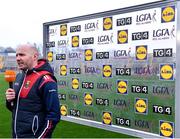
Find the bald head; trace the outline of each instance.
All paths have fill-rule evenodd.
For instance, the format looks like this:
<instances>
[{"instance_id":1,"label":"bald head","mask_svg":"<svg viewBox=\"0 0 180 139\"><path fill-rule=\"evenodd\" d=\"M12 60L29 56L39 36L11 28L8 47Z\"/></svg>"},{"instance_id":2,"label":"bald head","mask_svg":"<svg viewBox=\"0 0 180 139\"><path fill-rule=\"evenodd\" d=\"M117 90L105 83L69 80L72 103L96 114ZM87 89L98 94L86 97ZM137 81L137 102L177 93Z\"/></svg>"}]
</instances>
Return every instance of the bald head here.
<instances>
[{"instance_id":1,"label":"bald head","mask_svg":"<svg viewBox=\"0 0 180 139\"><path fill-rule=\"evenodd\" d=\"M34 45L30 44L22 44L18 46L16 50L16 58L19 69L24 70L31 69L35 67L37 65L38 57L39 56L37 48Z\"/></svg>"},{"instance_id":2,"label":"bald head","mask_svg":"<svg viewBox=\"0 0 180 139\"><path fill-rule=\"evenodd\" d=\"M26 51L26 49L29 53L30 54L37 54L39 57L39 53L38 50L34 45L30 44L20 44L22 45L18 45L16 50L18 51L18 49L22 49Z\"/></svg>"}]
</instances>

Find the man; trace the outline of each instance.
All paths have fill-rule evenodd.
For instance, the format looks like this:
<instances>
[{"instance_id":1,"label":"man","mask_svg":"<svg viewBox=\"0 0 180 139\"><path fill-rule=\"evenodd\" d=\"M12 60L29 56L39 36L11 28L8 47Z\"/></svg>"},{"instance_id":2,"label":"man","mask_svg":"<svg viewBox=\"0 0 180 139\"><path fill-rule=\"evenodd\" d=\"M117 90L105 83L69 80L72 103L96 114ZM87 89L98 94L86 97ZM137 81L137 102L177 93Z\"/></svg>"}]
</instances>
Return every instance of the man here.
<instances>
[{"instance_id":1,"label":"man","mask_svg":"<svg viewBox=\"0 0 180 139\"><path fill-rule=\"evenodd\" d=\"M13 138L50 138L54 129L56 125L60 119L59 102L57 90L57 85L56 80L53 74L53 71L47 61L42 59L38 60L38 51L33 45L29 44L24 44L17 47L16 55L16 59L18 67L22 72L22 73L17 74L13 89L10 88L6 90L6 105L9 110L12 111L13 124Z\"/></svg>"}]
</instances>

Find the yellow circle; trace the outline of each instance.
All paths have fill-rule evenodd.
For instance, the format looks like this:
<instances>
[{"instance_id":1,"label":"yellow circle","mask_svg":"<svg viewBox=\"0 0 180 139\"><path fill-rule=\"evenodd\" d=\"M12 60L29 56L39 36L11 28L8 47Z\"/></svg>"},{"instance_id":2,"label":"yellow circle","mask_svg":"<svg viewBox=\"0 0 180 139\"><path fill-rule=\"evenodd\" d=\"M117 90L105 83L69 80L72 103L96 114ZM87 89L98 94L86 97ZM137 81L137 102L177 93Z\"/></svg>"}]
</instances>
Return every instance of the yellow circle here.
<instances>
[{"instance_id":1,"label":"yellow circle","mask_svg":"<svg viewBox=\"0 0 180 139\"><path fill-rule=\"evenodd\" d=\"M86 50L85 53L85 60L87 61L91 61L93 56L92 50Z\"/></svg>"},{"instance_id":2,"label":"yellow circle","mask_svg":"<svg viewBox=\"0 0 180 139\"><path fill-rule=\"evenodd\" d=\"M135 105L136 110L141 113L144 113L146 111L147 107L146 102L143 100L141 99L137 101Z\"/></svg>"},{"instance_id":3,"label":"yellow circle","mask_svg":"<svg viewBox=\"0 0 180 139\"><path fill-rule=\"evenodd\" d=\"M72 41L72 46L74 47L78 47L79 44L79 40L78 36L73 36Z\"/></svg>"},{"instance_id":4,"label":"yellow circle","mask_svg":"<svg viewBox=\"0 0 180 139\"><path fill-rule=\"evenodd\" d=\"M103 75L106 77L110 77L112 73L112 70L110 65L105 65L103 68Z\"/></svg>"},{"instance_id":5,"label":"yellow circle","mask_svg":"<svg viewBox=\"0 0 180 139\"><path fill-rule=\"evenodd\" d=\"M61 65L60 70L60 75L61 75L65 76L67 73L67 67L65 65Z\"/></svg>"},{"instance_id":6,"label":"yellow circle","mask_svg":"<svg viewBox=\"0 0 180 139\"><path fill-rule=\"evenodd\" d=\"M62 105L60 109L61 115L66 116L67 114L67 110L66 106Z\"/></svg>"},{"instance_id":7,"label":"yellow circle","mask_svg":"<svg viewBox=\"0 0 180 139\"><path fill-rule=\"evenodd\" d=\"M111 124L112 119L110 113L106 112L103 114L103 121L104 123L109 125L110 124Z\"/></svg>"},{"instance_id":8,"label":"yellow circle","mask_svg":"<svg viewBox=\"0 0 180 139\"><path fill-rule=\"evenodd\" d=\"M60 32L61 36L63 36L67 35L67 26L65 25L61 25Z\"/></svg>"},{"instance_id":9,"label":"yellow circle","mask_svg":"<svg viewBox=\"0 0 180 139\"><path fill-rule=\"evenodd\" d=\"M175 15L175 12L173 8L171 7L166 7L162 12L162 17L165 22L169 22L172 21Z\"/></svg>"},{"instance_id":10,"label":"yellow circle","mask_svg":"<svg viewBox=\"0 0 180 139\"><path fill-rule=\"evenodd\" d=\"M112 19L108 17L109 18L105 18L104 20L104 24L102 25L104 25L104 29L107 30L111 29L112 27Z\"/></svg>"},{"instance_id":11,"label":"yellow circle","mask_svg":"<svg viewBox=\"0 0 180 139\"><path fill-rule=\"evenodd\" d=\"M173 70L171 66L167 64L165 65L163 65L160 70L161 77L166 80L171 79L173 75Z\"/></svg>"},{"instance_id":12,"label":"yellow circle","mask_svg":"<svg viewBox=\"0 0 180 139\"><path fill-rule=\"evenodd\" d=\"M4 59L1 55L0 57L0 69L2 69L4 65Z\"/></svg>"},{"instance_id":13,"label":"yellow circle","mask_svg":"<svg viewBox=\"0 0 180 139\"><path fill-rule=\"evenodd\" d=\"M86 105L91 105L93 100L93 99L91 95L92 94L86 94L84 98L84 101Z\"/></svg>"},{"instance_id":14,"label":"yellow circle","mask_svg":"<svg viewBox=\"0 0 180 139\"><path fill-rule=\"evenodd\" d=\"M79 80L75 78L75 79L72 80L72 88L74 89L78 89L79 87Z\"/></svg>"},{"instance_id":15,"label":"yellow circle","mask_svg":"<svg viewBox=\"0 0 180 139\"><path fill-rule=\"evenodd\" d=\"M124 81L120 81L118 84L118 92L122 94L126 93L127 91L127 83Z\"/></svg>"},{"instance_id":16,"label":"yellow circle","mask_svg":"<svg viewBox=\"0 0 180 139\"><path fill-rule=\"evenodd\" d=\"M160 130L163 136L168 137L170 137L173 133L173 127L171 126L172 125L166 122L162 123L160 126Z\"/></svg>"},{"instance_id":17,"label":"yellow circle","mask_svg":"<svg viewBox=\"0 0 180 139\"><path fill-rule=\"evenodd\" d=\"M118 39L119 43L126 43L128 39L128 36L127 31L120 31L118 35Z\"/></svg>"},{"instance_id":18,"label":"yellow circle","mask_svg":"<svg viewBox=\"0 0 180 139\"><path fill-rule=\"evenodd\" d=\"M138 60L144 60L146 57L147 56L147 52L146 47L143 46L139 46L136 51L136 55Z\"/></svg>"},{"instance_id":19,"label":"yellow circle","mask_svg":"<svg viewBox=\"0 0 180 139\"><path fill-rule=\"evenodd\" d=\"M49 62L52 62L53 60L53 52L48 52L47 57Z\"/></svg>"}]
</instances>

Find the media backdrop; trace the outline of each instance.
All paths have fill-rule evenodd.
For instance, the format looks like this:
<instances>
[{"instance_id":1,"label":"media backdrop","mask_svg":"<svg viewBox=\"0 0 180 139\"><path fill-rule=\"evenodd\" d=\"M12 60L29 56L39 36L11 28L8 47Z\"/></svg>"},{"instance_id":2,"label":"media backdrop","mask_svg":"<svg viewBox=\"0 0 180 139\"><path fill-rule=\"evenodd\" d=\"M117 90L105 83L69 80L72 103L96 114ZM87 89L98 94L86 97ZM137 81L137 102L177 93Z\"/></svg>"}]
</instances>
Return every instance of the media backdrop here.
<instances>
[{"instance_id":1,"label":"media backdrop","mask_svg":"<svg viewBox=\"0 0 180 139\"><path fill-rule=\"evenodd\" d=\"M175 93L176 71L176 60L177 16L177 2L158 2L121 9L67 19L60 20L52 22L44 23L44 54L54 69L58 81L59 97L61 104L61 113L63 117L75 118L77 121L84 119L84 122L94 123L104 125L105 128L113 127L122 129L128 130L127 134L136 135L135 132L140 132L146 135L153 135L169 137L174 137L175 133Z\"/></svg>"}]
</instances>

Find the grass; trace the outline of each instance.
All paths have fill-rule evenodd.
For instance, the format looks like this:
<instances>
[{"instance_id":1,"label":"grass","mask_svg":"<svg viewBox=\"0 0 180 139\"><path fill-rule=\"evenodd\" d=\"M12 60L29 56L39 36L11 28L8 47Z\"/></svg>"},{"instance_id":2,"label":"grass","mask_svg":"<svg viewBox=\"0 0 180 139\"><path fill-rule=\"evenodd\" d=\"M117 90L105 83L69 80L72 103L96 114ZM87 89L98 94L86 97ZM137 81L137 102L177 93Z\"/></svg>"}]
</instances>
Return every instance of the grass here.
<instances>
[{"instance_id":1,"label":"grass","mask_svg":"<svg viewBox=\"0 0 180 139\"><path fill-rule=\"evenodd\" d=\"M87 126L81 125L66 121L61 121L57 126L53 135L53 138L132 138L132 136L130 136L114 132L107 131L105 130ZM11 112L8 111L5 106L5 91L8 87L8 83L4 81L4 75L2 74L0 74L0 114L0 138L11 138Z\"/></svg>"},{"instance_id":2,"label":"grass","mask_svg":"<svg viewBox=\"0 0 180 139\"><path fill-rule=\"evenodd\" d=\"M54 133L53 137L62 138L132 138L132 136L125 135L113 132L108 131L101 129L91 127L78 124L76 124L69 122L65 121L61 121L59 125L57 127L55 132Z\"/></svg>"}]
</instances>

